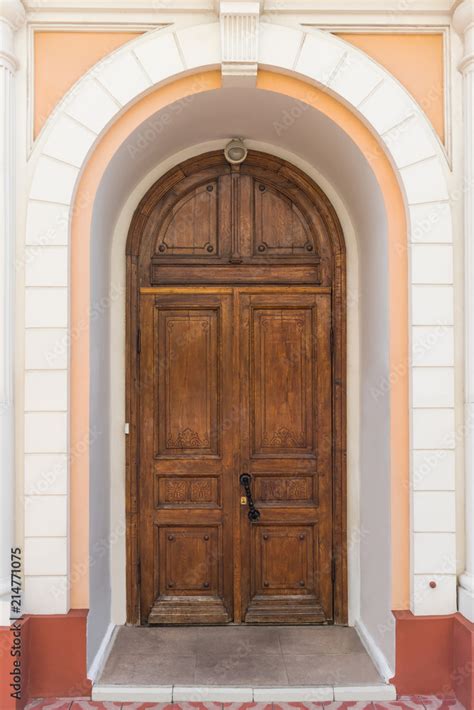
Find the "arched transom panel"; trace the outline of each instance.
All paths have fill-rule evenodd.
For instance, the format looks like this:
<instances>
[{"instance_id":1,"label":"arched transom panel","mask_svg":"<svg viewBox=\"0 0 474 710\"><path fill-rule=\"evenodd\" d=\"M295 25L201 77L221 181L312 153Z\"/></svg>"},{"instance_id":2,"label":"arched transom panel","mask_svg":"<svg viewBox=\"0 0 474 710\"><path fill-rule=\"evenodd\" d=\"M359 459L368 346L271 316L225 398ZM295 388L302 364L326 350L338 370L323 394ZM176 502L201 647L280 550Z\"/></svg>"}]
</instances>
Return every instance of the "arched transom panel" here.
<instances>
[{"instance_id":1,"label":"arched transom panel","mask_svg":"<svg viewBox=\"0 0 474 710\"><path fill-rule=\"evenodd\" d=\"M131 228L129 243L129 253L140 257L140 286L147 286L178 282L192 283L201 281L228 282L306 283L330 287L336 283L335 267L344 248L340 225L327 197L302 173L285 161L251 150L245 162L240 165L228 165L221 150L190 161L169 173L150 189L137 208Z\"/></svg>"}]
</instances>

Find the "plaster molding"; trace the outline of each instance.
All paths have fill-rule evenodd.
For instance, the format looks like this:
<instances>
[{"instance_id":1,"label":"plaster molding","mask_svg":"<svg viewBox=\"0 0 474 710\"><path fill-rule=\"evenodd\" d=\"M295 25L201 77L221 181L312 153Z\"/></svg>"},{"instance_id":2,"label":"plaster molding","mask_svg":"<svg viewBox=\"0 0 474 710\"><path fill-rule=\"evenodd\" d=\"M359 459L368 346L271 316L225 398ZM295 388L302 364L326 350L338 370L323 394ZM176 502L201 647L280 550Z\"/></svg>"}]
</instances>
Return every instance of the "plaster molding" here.
<instances>
[{"instance_id":1,"label":"plaster molding","mask_svg":"<svg viewBox=\"0 0 474 710\"><path fill-rule=\"evenodd\" d=\"M260 21L258 66L295 76L329 91L352 110L373 132L392 163L404 197L408 225L407 246L410 261L416 258L416 269L410 268L410 341L416 340L418 326L428 327L438 325L441 317L449 329L453 322L453 285L448 266L452 259L452 220L448 181L449 167L442 147L430 123L411 95L384 69L359 50L327 32ZM183 28L172 27L147 34L121 48L91 69L64 98L37 140L30 159L30 182L27 224L27 243L39 243L38 210L43 205L41 232L56 234L59 210L68 225L73 208L73 195L82 170L95 143L130 104L163 83L185 72L191 73L222 66L220 25L217 21ZM410 404L411 433L411 458L422 456L426 449L440 449L439 453L451 452L456 443L454 435L454 408L451 403L417 404ZM412 611L416 614L450 614L455 606L455 572L443 574L451 583L431 589L429 575L412 574ZM26 323L45 328L69 325L68 304L69 287L44 289L54 300L54 308L43 308L39 325L35 308L40 290L35 283L26 281ZM436 532L439 519L432 493L423 491L409 492L417 501L414 512L416 524L420 515L428 514L431 532ZM421 363L411 370L411 379L424 373L424 384L437 375L429 365ZM448 362L442 372L451 389L454 381L454 363ZM56 432L48 435L48 447L63 446L63 440L55 442ZM37 412L37 416L47 428L51 412ZM431 380L427 392L436 391L436 380ZM435 243L443 242L442 258ZM436 263L442 275L429 268ZM82 136L81 128L87 130L88 139ZM421 528L415 527L412 540Z\"/></svg>"},{"instance_id":2,"label":"plaster molding","mask_svg":"<svg viewBox=\"0 0 474 710\"><path fill-rule=\"evenodd\" d=\"M359 0L355 2L351 0L288 0L284 3L279 0L259 0L262 12L271 12L288 15L294 13L308 13L315 14L319 13L348 12L356 14L372 13L376 12L385 13L401 12L409 14L416 13L443 13L450 14L453 6L453 0L412 0L401 7L399 0ZM102 10L108 12L121 12L129 10L152 10L156 12L164 12L169 9L166 3L159 4L154 0L116 0L112 7L108 0L24 0L28 12L47 12L53 10L65 12L76 10ZM173 0L173 12L218 12L219 0Z\"/></svg>"},{"instance_id":3,"label":"plaster molding","mask_svg":"<svg viewBox=\"0 0 474 710\"><path fill-rule=\"evenodd\" d=\"M11 27L13 31L18 30L24 23L26 16L25 8L24 7L20 0L2 0L2 3L0 7L0 20L6 21Z\"/></svg>"},{"instance_id":4,"label":"plaster molding","mask_svg":"<svg viewBox=\"0 0 474 710\"><path fill-rule=\"evenodd\" d=\"M112 622L110 622L106 630L99 648L93 660L88 669L87 674L88 679L93 683L97 680L109 656L112 646L112 640L115 639L117 632L117 626Z\"/></svg>"},{"instance_id":5,"label":"plaster molding","mask_svg":"<svg viewBox=\"0 0 474 710\"><path fill-rule=\"evenodd\" d=\"M453 26L463 40L463 56L458 68L463 73L463 109L464 201L465 309L464 313L465 361L465 431L465 549L466 569L459 579L459 609L464 616L474 623L474 521L473 517L474 505L474 433L472 424L474 415L474 227L474 3L470 0L464 0L456 8L453 15Z\"/></svg>"},{"instance_id":6,"label":"plaster molding","mask_svg":"<svg viewBox=\"0 0 474 710\"><path fill-rule=\"evenodd\" d=\"M459 70L463 73L467 71L474 71L474 3L470 0L463 0L456 8L453 14L453 27L463 40L464 53L459 66Z\"/></svg>"},{"instance_id":7,"label":"plaster molding","mask_svg":"<svg viewBox=\"0 0 474 710\"><path fill-rule=\"evenodd\" d=\"M348 28L363 24L382 27L398 24L415 27L424 24L434 25L449 22L453 0L409 0L400 4L400 0L309 0L258 0L261 15L266 21L290 23L300 25L317 23L320 28L329 23L341 24ZM121 0L111 3L106 0L26 0L28 21L44 22L49 21L60 23L66 19L76 23L100 21L121 24L134 23L177 23L195 21L209 21L218 19L220 0L174 0L171 8L170 3L153 0Z\"/></svg>"},{"instance_id":8,"label":"plaster molding","mask_svg":"<svg viewBox=\"0 0 474 710\"><path fill-rule=\"evenodd\" d=\"M239 2L235 0L220 2L219 11L221 34L221 51L222 57L221 66L223 86L255 86L257 75L260 6L258 2Z\"/></svg>"},{"instance_id":9,"label":"plaster molding","mask_svg":"<svg viewBox=\"0 0 474 710\"><path fill-rule=\"evenodd\" d=\"M25 10L20 0L3 0L0 9L0 67L5 67L9 72L14 73L18 67L18 61L15 55L14 46L14 34L24 23L26 16Z\"/></svg>"},{"instance_id":10,"label":"plaster molding","mask_svg":"<svg viewBox=\"0 0 474 710\"><path fill-rule=\"evenodd\" d=\"M18 66L14 50L14 34L23 24L25 17L23 5L17 0L4 0L0 7L0 152L3 159L0 168L0 233L2 237L0 247L0 433L0 453L2 474L0 478L0 538L2 542L0 556L0 626L8 625L10 614L10 549L13 545L15 512L14 453L14 329L15 315L14 311L15 239L16 178L15 163L15 72Z\"/></svg>"},{"instance_id":11,"label":"plaster molding","mask_svg":"<svg viewBox=\"0 0 474 710\"><path fill-rule=\"evenodd\" d=\"M383 680L388 684L395 674L393 670L388 663L384 655L376 643L373 637L369 632L363 621L359 618L355 622L354 626L365 649L372 660Z\"/></svg>"}]
</instances>

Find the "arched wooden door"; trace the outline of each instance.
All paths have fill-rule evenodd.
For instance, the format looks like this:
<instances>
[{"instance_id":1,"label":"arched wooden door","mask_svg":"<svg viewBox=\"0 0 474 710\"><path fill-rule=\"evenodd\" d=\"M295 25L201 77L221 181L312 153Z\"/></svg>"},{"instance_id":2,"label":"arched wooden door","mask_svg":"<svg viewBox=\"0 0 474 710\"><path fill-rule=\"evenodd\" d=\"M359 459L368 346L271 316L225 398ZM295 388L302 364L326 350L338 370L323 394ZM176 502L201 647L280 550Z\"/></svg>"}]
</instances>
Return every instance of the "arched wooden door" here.
<instances>
[{"instance_id":1,"label":"arched wooden door","mask_svg":"<svg viewBox=\"0 0 474 710\"><path fill-rule=\"evenodd\" d=\"M240 166L230 166L219 151L189 160L160 179L143 198L133 218L128 243L128 412L131 427L128 450L128 621L155 624L251 622L256 623L331 623L346 621L345 514L344 492L345 404L344 245L338 220L327 198L302 172L282 160L252 151Z\"/></svg>"}]
</instances>

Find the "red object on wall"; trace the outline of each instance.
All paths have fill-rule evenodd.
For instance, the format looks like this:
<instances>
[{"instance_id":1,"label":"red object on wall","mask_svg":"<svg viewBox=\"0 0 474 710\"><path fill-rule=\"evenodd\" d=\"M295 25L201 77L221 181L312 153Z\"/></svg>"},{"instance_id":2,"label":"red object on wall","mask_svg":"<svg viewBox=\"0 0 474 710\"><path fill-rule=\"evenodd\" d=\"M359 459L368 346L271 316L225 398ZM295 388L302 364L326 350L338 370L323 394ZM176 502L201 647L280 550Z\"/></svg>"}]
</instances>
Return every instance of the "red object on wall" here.
<instances>
[{"instance_id":1,"label":"red object on wall","mask_svg":"<svg viewBox=\"0 0 474 710\"><path fill-rule=\"evenodd\" d=\"M398 695L437 694L444 695L454 692L462 704L469 710L474 710L474 625L458 613L444 616L414 616L410 611L393 611L396 621L396 674L391 681L396 687Z\"/></svg>"},{"instance_id":2,"label":"red object on wall","mask_svg":"<svg viewBox=\"0 0 474 710\"><path fill-rule=\"evenodd\" d=\"M0 710L22 710L29 698L40 697L68 697L91 696L91 683L87 678L86 655L86 636L87 610L71 610L67 615L43 615L25 616L21 623L21 665L22 685L21 700L17 701L10 696L10 673L13 659L10 653L13 641L12 631L7 627L0 628Z\"/></svg>"}]
</instances>

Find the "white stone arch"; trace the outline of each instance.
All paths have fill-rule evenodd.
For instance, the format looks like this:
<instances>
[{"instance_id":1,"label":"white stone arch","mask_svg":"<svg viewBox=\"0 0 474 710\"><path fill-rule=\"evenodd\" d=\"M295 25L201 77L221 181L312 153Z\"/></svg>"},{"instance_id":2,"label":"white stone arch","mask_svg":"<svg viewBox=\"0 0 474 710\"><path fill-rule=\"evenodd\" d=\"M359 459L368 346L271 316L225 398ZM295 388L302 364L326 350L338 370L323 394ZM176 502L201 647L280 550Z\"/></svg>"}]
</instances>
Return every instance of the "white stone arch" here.
<instances>
[{"instance_id":1,"label":"white stone arch","mask_svg":"<svg viewBox=\"0 0 474 710\"><path fill-rule=\"evenodd\" d=\"M161 84L186 74L221 66L220 25L216 22L180 29L158 30L132 41L97 64L67 94L45 126L31 155L27 211L25 282L25 479L38 479L47 460L65 473L53 506L41 508L42 489L33 490L37 510L66 521L68 507L66 457L68 452L69 384L68 328L69 324L69 259L70 227L76 187L91 150L107 128L128 107ZM301 77L331 92L361 118L375 134L392 163L404 196L409 232L410 342L422 345L412 358L410 415L411 429L410 455L413 479L427 466L454 466L454 404L449 394L453 390L454 359L443 366L443 390L447 391L446 402L433 404L424 394L434 382L430 360L423 351L423 338L436 337L436 329L442 327L442 337L451 343L453 324L452 221L449 199L448 165L442 147L432 127L415 101L386 70L344 41L325 32L301 30L268 23L260 23L259 66ZM428 567L412 568L412 610L416 613L449 613L456 609L456 575L451 565L437 575L438 587L427 595ZM437 493L415 490L412 494L412 546L418 544L423 529L427 515L436 525ZM69 606L66 582L63 592L42 605L30 603L38 589L38 577L26 579L26 612L67 613ZM32 354L40 342L43 348L53 330L64 335L65 347L39 368ZM56 532L67 547L68 534L66 522ZM67 582L67 565L55 576ZM454 494L444 497L446 506L454 505Z\"/></svg>"}]
</instances>

